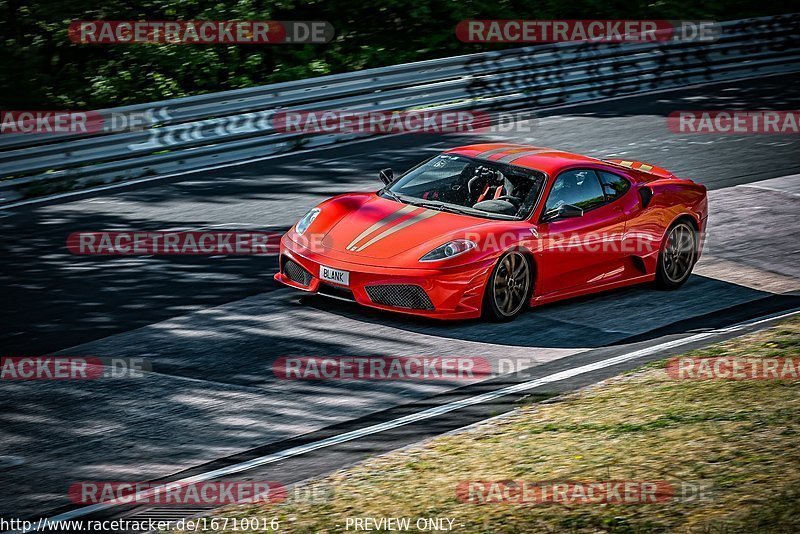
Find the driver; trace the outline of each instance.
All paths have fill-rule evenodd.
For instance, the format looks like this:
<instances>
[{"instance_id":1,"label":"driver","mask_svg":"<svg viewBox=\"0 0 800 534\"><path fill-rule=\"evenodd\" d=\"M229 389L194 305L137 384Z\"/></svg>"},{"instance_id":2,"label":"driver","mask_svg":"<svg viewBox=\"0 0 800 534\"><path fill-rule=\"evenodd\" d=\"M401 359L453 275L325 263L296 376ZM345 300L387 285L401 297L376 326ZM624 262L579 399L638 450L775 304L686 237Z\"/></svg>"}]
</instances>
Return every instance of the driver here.
<instances>
[{"instance_id":1,"label":"driver","mask_svg":"<svg viewBox=\"0 0 800 534\"><path fill-rule=\"evenodd\" d=\"M476 168L473 176L468 183L468 192L472 194L475 183L485 182L484 189L477 199L477 202L492 198L496 199L506 194L505 187L505 178L499 170L495 170L482 165Z\"/></svg>"}]
</instances>

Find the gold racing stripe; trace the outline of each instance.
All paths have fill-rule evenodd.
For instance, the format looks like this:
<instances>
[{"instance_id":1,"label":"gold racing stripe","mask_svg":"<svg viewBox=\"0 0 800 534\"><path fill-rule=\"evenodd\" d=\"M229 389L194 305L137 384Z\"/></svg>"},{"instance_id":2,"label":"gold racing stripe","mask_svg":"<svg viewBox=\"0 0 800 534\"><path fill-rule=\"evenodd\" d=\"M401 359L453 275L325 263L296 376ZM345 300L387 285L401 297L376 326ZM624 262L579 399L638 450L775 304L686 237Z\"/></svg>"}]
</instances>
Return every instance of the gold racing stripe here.
<instances>
[{"instance_id":1,"label":"gold racing stripe","mask_svg":"<svg viewBox=\"0 0 800 534\"><path fill-rule=\"evenodd\" d=\"M351 242L346 248L347 250L356 251L356 244L363 239L380 228L393 222L403 216L419 208L418 207L406 204L401 208L378 221L365 230L354 239Z\"/></svg>"},{"instance_id":2,"label":"gold racing stripe","mask_svg":"<svg viewBox=\"0 0 800 534\"><path fill-rule=\"evenodd\" d=\"M517 159L545 152L552 151L552 149L546 148L540 148L534 149L523 150L515 152L510 153L503 156L494 161L502 163L510 163Z\"/></svg>"},{"instance_id":3,"label":"gold racing stripe","mask_svg":"<svg viewBox=\"0 0 800 534\"><path fill-rule=\"evenodd\" d=\"M358 252L362 251L369 246L380 240L385 238L400 230L434 216L440 212L425 209L424 211L413 216L400 223L388 228L359 247L351 250Z\"/></svg>"},{"instance_id":4,"label":"gold racing stripe","mask_svg":"<svg viewBox=\"0 0 800 534\"><path fill-rule=\"evenodd\" d=\"M488 159L488 157L499 153L503 153L508 152L511 150L520 149L524 149L525 147L521 145L513 145L511 146L506 146L498 148L491 149L477 154L473 157L477 159Z\"/></svg>"}]
</instances>

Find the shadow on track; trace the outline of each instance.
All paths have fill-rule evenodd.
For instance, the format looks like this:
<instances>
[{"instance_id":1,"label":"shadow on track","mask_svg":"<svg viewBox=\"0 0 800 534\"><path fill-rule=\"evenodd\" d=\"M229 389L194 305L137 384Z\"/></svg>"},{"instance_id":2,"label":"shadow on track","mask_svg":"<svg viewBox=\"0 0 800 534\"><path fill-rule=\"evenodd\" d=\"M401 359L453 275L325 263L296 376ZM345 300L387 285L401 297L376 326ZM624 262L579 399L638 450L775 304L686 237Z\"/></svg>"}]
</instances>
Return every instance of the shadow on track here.
<instances>
[{"instance_id":1,"label":"shadow on track","mask_svg":"<svg viewBox=\"0 0 800 534\"><path fill-rule=\"evenodd\" d=\"M438 321L392 313L319 297L303 297L301 302L319 309L363 322L393 327L410 333L500 345L561 348L593 348L617 344L629 339L643 340L660 337L671 324L685 324L687 331L723 326L733 322L721 321L719 315L739 318L741 310L756 309L755 303L773 300L776 295L697 275L693 275L684 287L676 291L666 292L656 290L647 284L568 300L533 308L510 323L489 323L478 320L453 322ZM800 297L782 297L787 307L793 303L800 304Z\"/></svg>"}]
</instances>

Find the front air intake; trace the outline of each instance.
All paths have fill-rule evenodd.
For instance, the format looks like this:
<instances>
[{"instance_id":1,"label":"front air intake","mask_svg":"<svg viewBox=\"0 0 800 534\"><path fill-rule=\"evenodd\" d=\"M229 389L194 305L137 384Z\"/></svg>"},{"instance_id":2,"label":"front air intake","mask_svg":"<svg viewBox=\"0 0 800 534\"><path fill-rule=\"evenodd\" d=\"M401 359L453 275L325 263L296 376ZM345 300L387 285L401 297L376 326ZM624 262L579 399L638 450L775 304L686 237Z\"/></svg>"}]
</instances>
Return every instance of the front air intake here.
<instances>
[{"instance_id":1,"label":"front air intake","mask_svg":"<svg viewBox=\"0 0 800 534\"><path fill-rule=\"evenodd\" d=\"M293 281L304 286L309 286L312 277L310 273L297 263L289 259L284 259L282 269L283 274L285 275Z\"/></svg>"},{"instance_id":2,"label":"front air intake","mask_svg":"<svg viewBox=\"0 0 800 534\"><path fill-rule=\"evenodd\" d=\"M411 309L433 310L434 307L428 296L420 286L414 285L396 284L398 285L377 285L367 286L365 289L369 297L374 303L388 306Z\"/></svg>"}]
</instances>

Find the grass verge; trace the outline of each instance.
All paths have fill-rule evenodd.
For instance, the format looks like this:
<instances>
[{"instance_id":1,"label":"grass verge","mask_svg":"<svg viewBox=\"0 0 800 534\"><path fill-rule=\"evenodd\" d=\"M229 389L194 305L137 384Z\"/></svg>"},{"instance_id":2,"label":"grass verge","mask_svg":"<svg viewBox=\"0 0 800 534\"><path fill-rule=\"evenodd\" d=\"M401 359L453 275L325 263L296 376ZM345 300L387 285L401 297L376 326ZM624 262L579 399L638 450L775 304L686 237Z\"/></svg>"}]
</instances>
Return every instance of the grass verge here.
<instances>
[{"instance_id":1,"label":"grass verge","mask_svg":"<svg viewBox=\"0 0 800 534\"><path fill-rule=\"evenodd\" d=\"M344 532L352 518L410 517L413 532L418 518L451 518L453 532L800 532L800 380L691 381L669 379L663 361L567 396L555 403L527 406L509 414L449 435L371 459L307 484L333 490L324 502L292 499L273 505L244 505L219 511L217 516L231 518L259 517L278 519L280 532ZM646 504L470 504L456 498L456 488L461 481L555 481L666 480L700 490L699 494L678 496L665 502ZM800 357L800 317L772 328L686 354L695 357ZM225 528L220 532L243 532Z\"/></svg>"}]
</instances>

